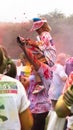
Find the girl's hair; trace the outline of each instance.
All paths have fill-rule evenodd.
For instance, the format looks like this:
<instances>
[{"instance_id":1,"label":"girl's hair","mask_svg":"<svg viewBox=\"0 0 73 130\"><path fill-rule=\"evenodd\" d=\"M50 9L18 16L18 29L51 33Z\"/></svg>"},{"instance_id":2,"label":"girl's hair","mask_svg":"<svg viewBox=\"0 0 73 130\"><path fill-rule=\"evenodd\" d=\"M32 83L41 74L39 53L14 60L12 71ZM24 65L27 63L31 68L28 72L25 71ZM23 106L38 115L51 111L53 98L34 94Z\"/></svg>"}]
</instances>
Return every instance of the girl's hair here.
<instances>
[{"instance_id":1,"label":"girl's hair","mask_svg":"<svg viewBox=\"0 0 73 130\"><path fill-rule=\"evenodd\" d=\"M47 22L44 22L43 26L41 27L43 31L49 31L47 32L51 31L51 27L49 26Z\"/></svg>"},{"instance_id":2,"label":"girl's hair","mask_svg":"<svg viewBox=\"0 0 73 130\"><path fill-rule=\"evenodd\" d=\"M49 26L47 22L44 22L44 23L41 28L37 29L36 31L40 36L41 32L45 31L50 32L51 31L51 27Z\"/></svg>"}]
</instances>

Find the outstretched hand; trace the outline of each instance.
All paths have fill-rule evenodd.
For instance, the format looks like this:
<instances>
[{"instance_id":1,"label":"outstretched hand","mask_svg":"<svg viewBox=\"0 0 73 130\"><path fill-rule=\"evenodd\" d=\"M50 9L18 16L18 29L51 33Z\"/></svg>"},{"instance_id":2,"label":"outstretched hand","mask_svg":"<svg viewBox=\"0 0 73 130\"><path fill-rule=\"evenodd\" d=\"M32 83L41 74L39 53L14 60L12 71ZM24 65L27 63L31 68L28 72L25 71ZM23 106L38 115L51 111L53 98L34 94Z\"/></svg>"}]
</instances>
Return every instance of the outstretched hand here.
<instances>
[{"instance_id":1,"label":"outstretched hand","mask_svg":"<svg viewBox=\"0 0 73 130\"><path fill-rule=\"evenodd\" d=\"M18 42L20 46L24 46L25 44L28 45L38 47L36 45L36 41L33 40L29 38L24 39L26 38L19 36L17 36L16 41L17 39L17 44Z\"/></svg>"},{"instance_id":2,"label":"outstretched hand","mask_svg":"<svg viewBox=\"0 0 73 130\"><path fill-rule=\"evenodd\" d=\"M18 41L16 42L20 44L18 45L24 46L24 45L26 42L25 38L21 37L22 36L17 36L16 40Z\"/></svg>"}]
</instances>

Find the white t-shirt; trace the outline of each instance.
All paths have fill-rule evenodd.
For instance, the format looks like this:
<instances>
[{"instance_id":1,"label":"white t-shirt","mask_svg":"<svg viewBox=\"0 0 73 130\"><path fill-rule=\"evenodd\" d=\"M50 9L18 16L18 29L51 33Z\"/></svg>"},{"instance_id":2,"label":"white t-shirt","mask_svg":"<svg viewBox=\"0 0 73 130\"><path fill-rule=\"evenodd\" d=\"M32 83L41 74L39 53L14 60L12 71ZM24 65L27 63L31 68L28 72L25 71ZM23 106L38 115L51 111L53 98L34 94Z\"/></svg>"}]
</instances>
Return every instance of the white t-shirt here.
<instances>
[{"instance_id":1,"label":"white t-shirt","mask_svg":"<svg viewBox=\"0 0 73 130\"><path fill-rule=\"evenodd\" d=\"M0 74L0 130L21 130L21 128L19 118L18 113L20 113L24 111L29 107L30 103L26 95L26 92L22 84L17 80L7 76L3 75Z\"/></svg>"},{"instance_id":2,"label":"white t-shirt","mask_svg":"<svg viewBox=\"0 0 73 130\"><path fill-rule=\"evenodd\" d=\"M64 66L62 66L62 65L57 63L57 65L56 63L53 69L53 78L49 91L49 98L54 100L58 100L59 96L61 95L65 84L65 81L62 80L63 77L66 77L67 79L67 74L65 73Z\"/></svg>"}]
</instances>

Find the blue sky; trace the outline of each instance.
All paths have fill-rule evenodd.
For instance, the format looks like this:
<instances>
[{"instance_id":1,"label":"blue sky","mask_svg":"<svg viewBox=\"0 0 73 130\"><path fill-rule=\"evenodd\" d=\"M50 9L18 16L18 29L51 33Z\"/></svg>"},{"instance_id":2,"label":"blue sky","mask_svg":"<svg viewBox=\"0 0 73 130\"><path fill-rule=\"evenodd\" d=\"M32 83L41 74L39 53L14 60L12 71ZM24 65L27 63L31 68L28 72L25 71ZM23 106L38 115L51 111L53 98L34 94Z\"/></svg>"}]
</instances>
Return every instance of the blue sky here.
<instances>
[{"instance_id":1,"label":"blue sky","mask_svg":"<svg viewBox=\"0 0 73 130\"><path fill-rule=\"evenodd\" d=\"M36 17L38 13L39 14L45 14L51 12L55 10L57 10L63 13L68 16L69 15L73 14L73 0L0 0L0 21L15 21L13 22L17 21L21 22L25 20L23 19L29 19L33 17Z\"/></svg>"}]
</instances>

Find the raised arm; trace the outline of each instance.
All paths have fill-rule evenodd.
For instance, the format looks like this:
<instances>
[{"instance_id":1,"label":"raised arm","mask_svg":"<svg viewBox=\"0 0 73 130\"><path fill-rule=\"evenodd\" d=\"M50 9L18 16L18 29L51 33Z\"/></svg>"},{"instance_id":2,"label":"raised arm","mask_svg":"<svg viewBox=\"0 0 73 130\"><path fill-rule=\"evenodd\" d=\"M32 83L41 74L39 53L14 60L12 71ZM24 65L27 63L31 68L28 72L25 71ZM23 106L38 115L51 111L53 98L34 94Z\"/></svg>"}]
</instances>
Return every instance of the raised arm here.
<instances>
[{"instance_id":1,"label":"raised arm","mask_svg":"<svg viewBox=\"0 0 73 130\"><path fill-rule=\"evenodd\" d=\"M28 43L25 41L21 41L23 42L19 41L19 40L18 38L18 43L21 48L26 56L26 57L29 61L34 67L36 71L38 70L41 65L41 62L36 58L36 54L35 56L30 49L26 47L28 46L26 44Z\"/></svg>"}]
</instances>

